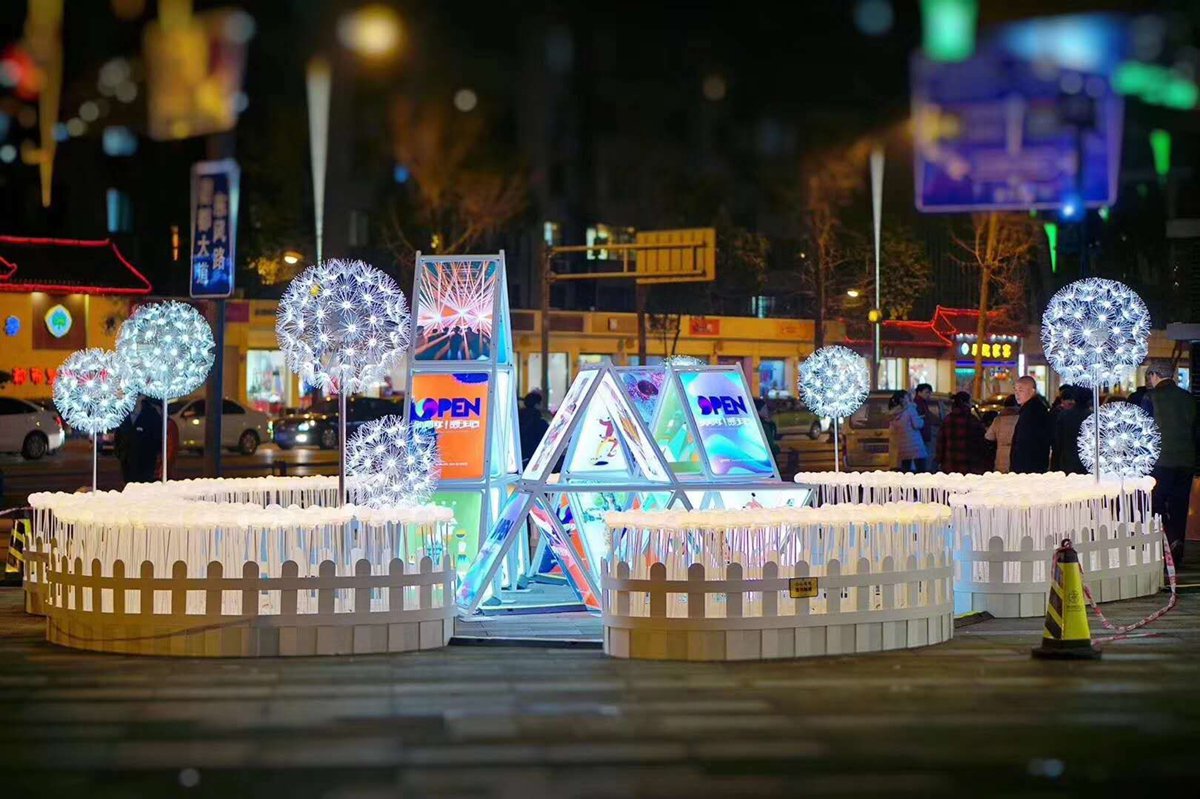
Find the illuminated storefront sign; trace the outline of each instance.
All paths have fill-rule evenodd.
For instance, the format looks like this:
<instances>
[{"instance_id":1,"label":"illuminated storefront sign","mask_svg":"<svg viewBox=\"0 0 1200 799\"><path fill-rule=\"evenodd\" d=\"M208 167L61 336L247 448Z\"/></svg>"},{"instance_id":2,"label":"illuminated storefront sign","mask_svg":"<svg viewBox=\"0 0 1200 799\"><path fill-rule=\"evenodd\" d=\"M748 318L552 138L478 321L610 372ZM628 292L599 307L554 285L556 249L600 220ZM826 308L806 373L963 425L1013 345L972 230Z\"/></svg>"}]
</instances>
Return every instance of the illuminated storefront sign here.
<instances>
[{"instance_id":1,"label":"illuminated storefront sign","mask_svg":"<svg viewBox=\"0 0 1200 799\"><path fill-rule=\"evenodd\" d=\"M55 338L61 338L65 336L70 332L73 321L70 311L63 304L56 304L46 311L44 318L47 329Z\"/></svg>"},{"instance_id":2,"label":"illuminated storefront sign","mask_svg":"<svg viewBox=\"0 0 1200 799\"><path fill-rule=\"evenodd\" d=\"M1015 358L1016 352L1014 345L1010 343L993 342L982 344L982 355L986 358L996 358L1008 360ZM979 346L977 342L964 342L959 343L959 353L963 356L975 357L979 352Z\"/></svg>"}]
</instances>

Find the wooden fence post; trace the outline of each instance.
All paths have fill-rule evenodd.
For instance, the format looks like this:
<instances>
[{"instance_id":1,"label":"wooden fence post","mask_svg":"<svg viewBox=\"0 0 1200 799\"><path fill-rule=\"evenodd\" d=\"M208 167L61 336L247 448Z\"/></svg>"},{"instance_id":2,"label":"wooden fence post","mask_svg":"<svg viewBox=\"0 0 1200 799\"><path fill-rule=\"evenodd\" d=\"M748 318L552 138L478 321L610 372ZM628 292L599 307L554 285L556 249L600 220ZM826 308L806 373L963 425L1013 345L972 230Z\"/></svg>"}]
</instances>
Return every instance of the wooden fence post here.
<instances>
[{"instance_id":1,"label":"wooden fence post","mask_svg":"<svg viewBox=\"0 0 1200 799\"><path fill-rule=\"evenodd\" d=\"M154 571L153 564L149 561L144 561L140 567L140 577L142 581L146 581L139 593L139 613L144 614L154 614L154 594L152 586L152 582L154 577Z\"/></svg>"},{"instance_id":2,"label":"wooden fence post","mask_svg":"<svg viewBox=\"0 0 1200 799\"><path fill-rule=\"evenodd\" d=\"M778 609L779 591L776 589L764 589L762 593L762 615L765 617L774 617L778 615ZM778 579L779 572L779 568L776 562L772 561L768 561L763 568L763 577L764 583Z\"/></svg>"},{"instance_id":3,"label":"wooden fence post","mask_svg":"<svg viewBox=\"0 0 1200 799\"><path fill-rule=\"evenodd\" d=\"M405 572L405 562L399 558L394 558L389 562L388 571L389 577L388 600L388 609L393 612L405 610L405 590L403 577Z\"/></svg>"},{"instance_id":4,"label":"wooden fence post","mask_svg":"<svg viewBox=\"0 0 1200 799\"><path fill-rule=\"evenodd\" d=\"M707 595L705 591L705 566L701 563L692 563L688 568L688 579L689 589L687 595L687 617L692 618L704 618L706 614L706 605Z\"/></svg>"},{"instance_id":5,"label":"wooden fence post","mask_svg":"<svg viewBox=\"0 0 1200 799\"><path fill-rule=\"evenodd\" d=\"M365 614L371 612L371 596L372 590L368 587L355 588L354 611L355 614ZM369 561L364 558L356 562L355 569L355 577L369 577L371 573L371 565Z\"/></svg>"},{"instance_id":6,"label":"wooden fence post","mask_svg":"<svg viewBox=\"0 0 1200 799\"><path fill-rule=\"evenodd\" d=\"M649 598L650 618L665 618L667 614L667 595L663 584L666 580L666 565L657 561L650 567L650 579L651 585Z\"/></svg>"},{"instance_id":7,"label":"wooden fence post","mask_svg":"<svg viewBox=\"0 0 1200 799\"><path fill-rule=\"evenodd\" d=\"M175 561L171 566L170 614L176 616L187 615L187 592L183 582L187 579L187 564L182 561Z\"/></svg>"},{"instance_id":8,"label":"wooden fence post","mask_svg":"<svg viewBox=\"0 0 1200 799\"><path fill-rule=\"evenodd\" d=\"M117 560L113 563L112 572L114 584L113 603L113 609L114 615L121 616L125 615L126 611L126 593L124 585L125 577L125 564L122 560Z\"/></svg>"},{"instance_id":9,"label":"wooden fence post","mask_svg":"<svg viewBox=\"0 0 1200 799\"><path fill-rule=\"evenodd\" d=\"M205 615L210 617L221 616L223 612L223 593L221 586L223 579L223 564L218 561L211 561L206 568L206 580L214 587L208 589L205 593L205 604L204 611Z\"/></svg>"},{"instance_id":10,"label":"wooden fence post","mask_svg":"<svg viewBox=\"0 0 1200 799\"><path fill-rule=\"evenodd\" d=\"M739 618L743 616L743 593L740 589L726 592L726 618ZM741 564L735 562L729 564L726 568L726 580L733 581L742 581L743 571Z\"/></svg>"},{"instance_id":11,"label":"wooden fence post","mask_svg":"<svg viewBox=\"0 0 1200 799\"><path fill-rule=\"evenodd\" d=\"M432 585L428 583L420 585L419 594L419 608L423 610L428 609L432 607ZM424 576L432 573L432 561L427 555L420 560L420 574Z\"/></svg>"},{"instance_id":12,"label":"wooden fence post","mask_svg":"<svg viewBox=\"0 0 1200 799\"><path fill-rule=\"evenodd\" d=\"M335 606L335 589L328 585L335 577L335 566L332 561L326 560L320 563L318 569L319 584L318 593L317 612L322 615L333 615Z\"/></svg>"},{"instance_id":13,"label":"wooden fence post","mask_svg":"<svg viewBox=\"0 0 1200 799\"><path fill-rule=\"evenodd\" d=\"M299 590L293 587L280 590L280 616L289 618L294 617L298 614L298 604ZM299 578L299 566L293 559L283 562L281 569L281 580L286 581L293 581Z\"/></svg>"},{"instance_id":14,"label":"wooden fence post","mask_svg":"<svg viewBox=\"0 0 1200 799\"><path fill-rule=\"evenodd\" d=\"M257 561L248 561L243 564L242 577L244 582L241 597L241 613L245 616L257 616L259 612L259 567Z\"/></svg>"}]
</instances>

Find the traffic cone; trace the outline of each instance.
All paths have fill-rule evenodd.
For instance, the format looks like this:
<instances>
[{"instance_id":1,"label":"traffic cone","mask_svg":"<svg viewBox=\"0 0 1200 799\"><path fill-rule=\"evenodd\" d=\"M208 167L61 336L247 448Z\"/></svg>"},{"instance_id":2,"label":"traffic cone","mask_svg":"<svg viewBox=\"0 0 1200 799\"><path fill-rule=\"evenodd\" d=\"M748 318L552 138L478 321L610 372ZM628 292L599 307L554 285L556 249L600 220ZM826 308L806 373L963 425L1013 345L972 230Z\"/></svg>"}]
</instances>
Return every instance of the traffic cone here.
<instances>
[{"instance_id":1,"label":"traffic cone","mask_svg":"<svg viewBox=\"0 0 1200 799\"><path fill-rule=\"evenodd\" d=\"M1041 646L1032 650L1033 657L1041 659L1098 659L1101 654L1091 643L1086 604L1083 590L1082 573L1078 557L1069 539L1064 539L1061 546L1054 552L1053 569Z\"/></svg>"}]
</instances>

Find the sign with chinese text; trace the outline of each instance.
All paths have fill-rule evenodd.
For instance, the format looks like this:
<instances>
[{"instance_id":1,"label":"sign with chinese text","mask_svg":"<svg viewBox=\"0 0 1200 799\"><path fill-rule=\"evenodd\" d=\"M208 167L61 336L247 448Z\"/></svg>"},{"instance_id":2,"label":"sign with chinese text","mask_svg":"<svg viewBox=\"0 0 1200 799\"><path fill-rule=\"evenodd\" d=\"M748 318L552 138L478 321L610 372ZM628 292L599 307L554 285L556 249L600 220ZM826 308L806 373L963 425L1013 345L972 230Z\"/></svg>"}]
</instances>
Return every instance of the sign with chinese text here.
<instances>
[{"instance_id":1,"label":"sign with chinese text","mask_svg":"<svg viewBox=\"0 0 1200 799\"><path fill-rule=\"evenodd\" d=\"M716 336L720 335L720 319L703 317L691 317L689 320L689 326L690 334L694 336L702 335L709 336Z\"/></svg>"},{"instance_id":2,"label":"sign with chinese text","mask_svg":"<svg viewBox=\"0 0 1200 799\"><path fill-rule=\"evenodd\" d=\"M484 478L485 434L489 395L489 374L483 373L416 373L412 375L412 397L409 406L410 421L415 427L431 429L436 435L443 480L480 480Z\"/></svg>"},{"instance_id":3,"label":"sign with chinese text","mask_svg":"<svg viewBox=\"0 0 1200 799\"><path fill-rule=\"evenodd\" d=\"M232 295L235 285L235 241L240 171L236 162L231 159L199 163L192 168L192 219L190 296L194 298L227 298Z\"/></svg>"}]
</instances>

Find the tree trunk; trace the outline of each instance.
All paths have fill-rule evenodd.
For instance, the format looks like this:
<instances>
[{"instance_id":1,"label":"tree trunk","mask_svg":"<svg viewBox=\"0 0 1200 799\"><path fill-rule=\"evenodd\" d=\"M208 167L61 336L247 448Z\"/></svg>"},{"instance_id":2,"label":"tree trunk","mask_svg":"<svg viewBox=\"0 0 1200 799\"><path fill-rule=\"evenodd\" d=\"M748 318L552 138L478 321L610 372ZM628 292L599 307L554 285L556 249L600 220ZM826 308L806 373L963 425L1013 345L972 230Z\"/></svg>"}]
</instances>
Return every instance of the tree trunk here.
<instances>
[{"instance_id":1,"label":"tree trunk","mask_svg":"<svg viewBox=\"0 0 1200 799\"><path fill-rule=\"evenodd\" d=\"M974 375L973 394L977 400L982 400L983 374L983 344L987 330L987 319L989 299L990 273L990 268L981 267L981 281L979 311L976 334Z\"/></svg>"}]
</instances>

